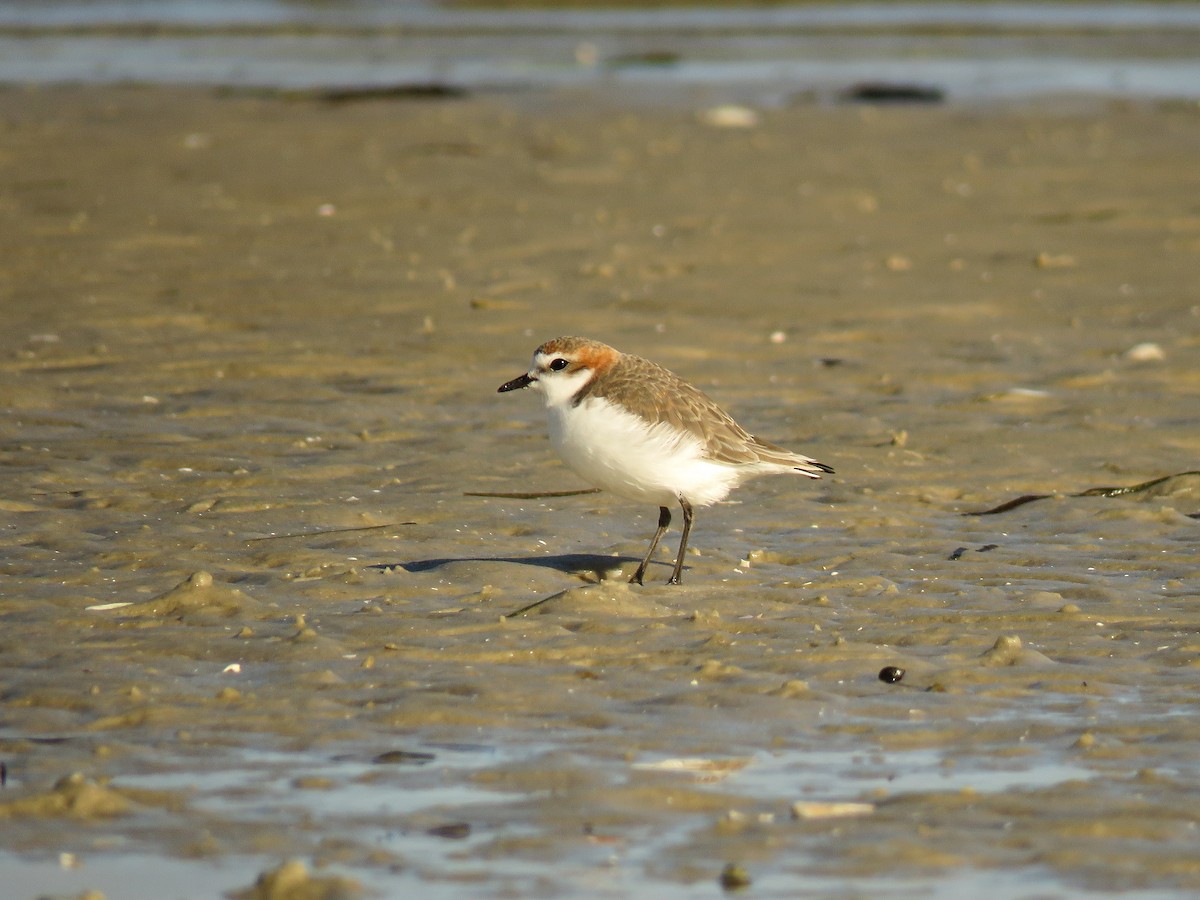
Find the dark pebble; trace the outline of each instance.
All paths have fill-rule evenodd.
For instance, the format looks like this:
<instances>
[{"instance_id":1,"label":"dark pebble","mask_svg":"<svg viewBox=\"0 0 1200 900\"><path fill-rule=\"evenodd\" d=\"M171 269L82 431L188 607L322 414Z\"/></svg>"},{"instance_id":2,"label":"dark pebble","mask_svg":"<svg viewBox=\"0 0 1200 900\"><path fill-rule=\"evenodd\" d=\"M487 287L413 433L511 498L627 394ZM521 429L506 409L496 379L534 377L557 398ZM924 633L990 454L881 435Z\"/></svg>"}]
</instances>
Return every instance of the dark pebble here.
<instances>
[{"instance_id":1,"label":"dark pebble","mask_svg":"<svg viewBox=\"0 0 1200 900\"><path fill-rule=\"evenodd\" d=\"M850 87L842 93L841 99L846 102L853 102L883 104L934 104L944 102L945 92L938 87L926 85L878 82L864 82Z\"/></svg>"},{"instance_id":2,"label":"dark pebble","mask_svg":"<svg viewBox=\"0 0 1200 900\"><path fill-rule=\"evenodd\" d=\"M427 764L435 759L435 754L415 751L396 750L385 752L375 757L373 762L377 764L398 764L421 765Z\"/></svg>"},{"instance_id":3,"label":"dark pebble","mask_svg":"<svg viewBox=\"0 0 1200 900\"><path fill-rule=\"evenodd\" d=\"M752 880L746 869L742 866L735 863L729 863L722 870L719 880L721 887L727 891L734 891L743 889L749 886Z\"/></svg>"},{"instance_id":4,"label":"dark pebble","mask_svg":"<svg viewBox=\"0 0 1200 900\"><path fill-rule=\"evenodd\" d=\"M433 836L447 839L458 840L467 838L471 832L471 827L469 823L461 822L457 822L438 826L428 829L427 833Z\"/></svg>"}]
</instances>

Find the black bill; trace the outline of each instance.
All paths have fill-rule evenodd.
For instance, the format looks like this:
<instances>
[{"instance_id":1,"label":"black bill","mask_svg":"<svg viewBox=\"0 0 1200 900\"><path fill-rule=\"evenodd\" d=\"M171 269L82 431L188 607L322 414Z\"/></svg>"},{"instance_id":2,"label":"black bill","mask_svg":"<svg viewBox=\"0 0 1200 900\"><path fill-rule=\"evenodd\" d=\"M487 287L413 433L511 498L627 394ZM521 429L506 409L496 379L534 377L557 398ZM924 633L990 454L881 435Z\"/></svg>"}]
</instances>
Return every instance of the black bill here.
<instances>
[{"instance_id":1,"label":"black bill","mask_svg":"<svg viewBox=\"0 0 1200 900\"><path fill-rule=\"evenodd\" d=\"M519 376L505 383L498 388L498 392L502 393L524 388L528 386L536 380L527 373Z\"/></svg>"}]
</instances>

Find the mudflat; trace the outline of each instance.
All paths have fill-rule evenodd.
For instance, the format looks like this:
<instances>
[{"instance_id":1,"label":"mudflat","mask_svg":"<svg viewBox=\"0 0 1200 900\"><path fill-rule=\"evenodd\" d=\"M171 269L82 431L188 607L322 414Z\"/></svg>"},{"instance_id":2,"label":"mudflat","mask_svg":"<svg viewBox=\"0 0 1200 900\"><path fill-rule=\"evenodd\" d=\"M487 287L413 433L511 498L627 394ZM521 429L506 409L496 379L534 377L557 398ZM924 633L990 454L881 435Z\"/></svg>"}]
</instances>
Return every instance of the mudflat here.
<instances>
[{"instance_id":1,"label":"mudflat","mask_svg":"<svg viewBox=\"0 0 1200 900\"><path fill-rule=\"evenodd\" d=\"M3 469L0 587L4 865L21 895L93 889L124 896L278 895L289 884L335 896L420 889L423 896L671 896L684 884L755 884L755 897L905 888L973 893L1200 889L1197 539L1200 534L1200 110L1194 105L1067 99L981 107L800 104L753 114L584 94L326 100L184 89L78 88L0 91L0 459ZM536 397L495 391L525 368L536 344L560 334L584 334L661 363L704 389L753 432L836 467L825 480L762 478L697 516L682 586L665 586L676 533L641 587L625 584L656 523L656 512L592 493L552 456Z\"/></svg>"}]
</instances>

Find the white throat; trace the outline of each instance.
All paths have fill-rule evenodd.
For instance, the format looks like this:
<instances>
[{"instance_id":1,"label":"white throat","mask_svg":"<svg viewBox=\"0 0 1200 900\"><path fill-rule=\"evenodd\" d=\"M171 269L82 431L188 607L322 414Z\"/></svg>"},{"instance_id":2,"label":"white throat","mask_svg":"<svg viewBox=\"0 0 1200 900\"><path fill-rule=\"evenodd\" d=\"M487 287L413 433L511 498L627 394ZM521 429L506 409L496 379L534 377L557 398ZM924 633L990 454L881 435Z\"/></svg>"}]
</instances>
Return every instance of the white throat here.
<instances>
[{"instance_id":1,"label":"white throat","mask_svg":"<svg viewBox=\"0 0 1200 900\"><path fill-rule=\"evenodd\" d=\"M542 392L545 404L547 408L555 407L570 404L575 395L590 381L595 374L586 368L571 372L559 372L547 371L538 376L534 386Z\"/></svg>"}]
</instances>

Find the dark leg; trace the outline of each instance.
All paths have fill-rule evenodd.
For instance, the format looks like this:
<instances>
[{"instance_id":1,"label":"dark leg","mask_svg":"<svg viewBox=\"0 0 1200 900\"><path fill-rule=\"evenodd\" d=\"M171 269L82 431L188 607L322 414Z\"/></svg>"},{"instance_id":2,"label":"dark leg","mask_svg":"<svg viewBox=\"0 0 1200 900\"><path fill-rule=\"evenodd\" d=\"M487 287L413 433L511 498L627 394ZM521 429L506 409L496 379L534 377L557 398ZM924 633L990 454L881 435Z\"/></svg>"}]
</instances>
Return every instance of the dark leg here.
<instances>
[{"instance_id":1,"label":"dark leg","mask_svg":"<svg viewBox=\"0 0 1200 900\"><path fill-rule=\"evenodd\" d=\"M649 562L663 534L671 522L671 511L666 507L660 507L660 515L657 529L653 537L646 555L634 574L630 579L629 583L643 584L643 578Z\"/></svg>"},{"instance_id":2,"label":"dark leg","mask_svg":"<svg viewBox=\"0 0 1200 900\"><path fill-rule=\"evenodd\" d=\"M693 520L693 507L687 500L680 496L679 500L684 514L681 541L673 572L667 584L680 584L685 552Z\"/></svg>"}]
</instances>

